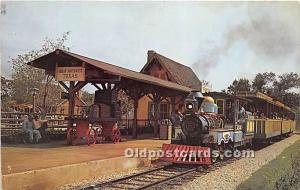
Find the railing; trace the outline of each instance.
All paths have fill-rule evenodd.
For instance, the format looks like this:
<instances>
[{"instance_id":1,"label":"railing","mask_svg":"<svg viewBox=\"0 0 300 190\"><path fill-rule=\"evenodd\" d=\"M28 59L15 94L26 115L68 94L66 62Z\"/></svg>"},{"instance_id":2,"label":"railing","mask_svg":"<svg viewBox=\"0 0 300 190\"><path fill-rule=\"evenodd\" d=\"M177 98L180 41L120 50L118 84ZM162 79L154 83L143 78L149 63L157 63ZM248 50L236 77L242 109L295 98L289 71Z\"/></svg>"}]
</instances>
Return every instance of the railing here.
<instances>
[{"instance_id":1,"label":"railing","mask_svg":"<svg viewBox=\"0 0 300 190\"><path fill-rule=\"evenodd\" d=\"M137 133L140 134L144 134L153 133L153 123L151 121L147 120L137 120ZM132 135L133 126L134 124L134 120L132 119L123 119L119 122L119 126L121 130L122 134L131 135Z\"/></svg>"},{"instance_id":2,"label":"railing","mask_svg":"<svg viewBox=\"0 0 300 190\"><path fill-rule=\"evenodd\" d=\"M150 120L143 119L145 120L137 120L137 133L140 134L149 134L154 132L154 121ZM119 124L119 126L123 134L131 135L132 134L132 130L134 121L133 119L122 119ZM166 119L160 122L158 123L163 124L170 125L170 120Z\"/></svg>"},{"instance_id":3,"label":"railing","mask_svg":"<svg viewBox=\"0 0 300 190\"><path fill-rule=\"evenodd\" d=\"M15 112L2 112L1 125L1 136L13 136L17 134L21 130L23 121L24 121L26 115L27 117L29 113ZM48 114L44 117L47 121L48 127L47 132L48 130L51 134L62 133L66 133L67 128L68 124L68 122L65 118L69 115L59 114ZM137 120L137 133L140 134L146 134L153 133L154 129L153 128L154 124L153 121L152 121L144 119L142 120ZM123 119L119 122L119 126L121 131L123 135L132 135L132 132L134 121L133 119ZM163 120L163 123L167 123L170 121L168 120Z\"/></svg>"},{"instance_id":4,"label":"railing","mask_svg":"<svg viewBox=\"0 0 300 190\"><path fill-rule=\"evenodd\" d=\"M2 112L1 115L2 116L1 121L1 136L4 142L8 139L14 139L14 141L17 141L18 136L21 132L22 124L25 118L28 114L29 113L13 112ZM48 114L44 117L47 121L48 127L47 131L48 131L50 135L58 136L64 135L66 134L67 126L67 122L64 118L68 115L58 114Z\"/></svg>"}]
</instances>

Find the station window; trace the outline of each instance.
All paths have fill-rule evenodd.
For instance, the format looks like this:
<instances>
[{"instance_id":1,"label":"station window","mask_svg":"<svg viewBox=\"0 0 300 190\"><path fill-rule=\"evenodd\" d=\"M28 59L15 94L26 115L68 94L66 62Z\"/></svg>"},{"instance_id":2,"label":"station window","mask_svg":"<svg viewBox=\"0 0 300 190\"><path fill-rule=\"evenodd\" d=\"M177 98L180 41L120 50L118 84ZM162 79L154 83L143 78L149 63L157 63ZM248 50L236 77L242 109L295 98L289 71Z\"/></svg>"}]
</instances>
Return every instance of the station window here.
<instances>
[{"instance_id":1,"label":"station window","mask_svg":"<svg viewBox=\"0 0 300 190\"><path fill-rule=\"evenodd\" d=\"M167 103L161 103L160 106L160 119L168 119L169 118L168 105Z\"/></svg>"},{"instance_id":2,"label":"station window","mask_svg":"<svg viewBox=\"0 0 300 190\"><path fill-rule=\"evenodd\" d=\"M217 98L216 103L218 107L218 114L222 114L223 116L224 112L224 100L222 99L218 99Z\"/></svg>"},{"instance_id":3,"label":"station window","mask_svg":"<svg viewBox=\"0 0 300 190\"><path fill-rule=\"evenodd\" d=\"M160 117L158 118L163 119L168 119L169 117L169 104L167 103L160 103L159 106L159 115ZM154 103L149 103L148 116L149 120L152 120L154 116Z\"/></svg>"}]
</instances>

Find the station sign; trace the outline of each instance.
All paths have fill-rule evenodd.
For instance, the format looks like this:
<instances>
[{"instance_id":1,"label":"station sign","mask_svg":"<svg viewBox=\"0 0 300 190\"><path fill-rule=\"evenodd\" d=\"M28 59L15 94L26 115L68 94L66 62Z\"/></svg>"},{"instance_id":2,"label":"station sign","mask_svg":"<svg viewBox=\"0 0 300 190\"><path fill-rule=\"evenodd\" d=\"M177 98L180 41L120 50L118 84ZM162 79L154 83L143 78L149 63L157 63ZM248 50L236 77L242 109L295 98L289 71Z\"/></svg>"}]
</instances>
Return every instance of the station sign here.
<instances>
[{"instance_id":1,"label":"station sign","mask_svg":"<svg viewBox=\"0 0 300 190\"><path fill-rule=\"evenodd\" d=\"M85 81L85 68L83 67L56 67L55 78L58 81Z\"/></svg>"}]
</instances>

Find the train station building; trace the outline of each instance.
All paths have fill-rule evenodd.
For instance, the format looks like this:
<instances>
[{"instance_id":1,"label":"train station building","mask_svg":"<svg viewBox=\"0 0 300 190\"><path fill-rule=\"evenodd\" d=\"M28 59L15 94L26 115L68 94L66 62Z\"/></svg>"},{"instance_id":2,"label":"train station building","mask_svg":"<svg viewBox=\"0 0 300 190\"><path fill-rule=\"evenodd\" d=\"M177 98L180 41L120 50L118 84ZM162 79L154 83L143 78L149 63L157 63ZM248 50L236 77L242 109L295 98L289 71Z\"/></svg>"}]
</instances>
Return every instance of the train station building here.
<instances>
[{"instance_id":1,"label":"train station building","mask_svg":"<svg viewBox=\"0 0 300 190\"><path fill-rule=\"evenodd\" d=\"M77 115L71 107L76 106L76 97L80 89L89 83L96 87L95 98L95 103L98 103L102 112L116 112L114 117L118 117L117 105L112 105L112 102L116 101L111 98L107 98L117 91L122 89L134 102L134 112L132 120L132 135L136 137L141 128L149 126L153 127L154 136L158 137L159 129L159 124L162 120L169 119L171 112L182 111L183 107L183 100L191 90L196 90L201 91L202 84L192 69L160 54L152 50L148 51L147 59L146 63L140 72L136 72L107 63L69 52L61 50L56 51L39 58L29 63L29 65L45 70L47 74L54 75L63 88L68 92L67 97L69 104L69 115ZM67 68L75 68L84 72L75 74L80 77L71 79L74 75L63 73ZM103 113L108 119L112 114ZM69 86L65 83L68 82Z\"/></svg>"},{"instance_id":2,"label":"train station building","mask_svg":"<svg viewBox=\"0 0 300 190\"><path fill-rule=\"evenodd\" d=\"M115 134L114 124L120 115L118 108L118 103L115 96L117 90L123 90L134 102L134 116L132 126L132 136L136 138L140 127L144 127L152 119L153 137L159 137L159 118L167 119L172 111L182 108L183 100L192 89L201 89L201 83L191 69L153 51L148 51L148 60L141 72L136 72L107 63L69 52L58 49L29 63L33 67L44 69L46 74L52 75L66 91L61 96L66 98L61 105L63 111L68 113L68 125L63 125L61 120L53 119L49 123L57 123L61 126L70 129L77 125L73 131L67 133L67 142L74 145L80 145L79 139L83 138L87 141L92 137L96 140L96 136L90 136L89 124L85 125L86 118L79 115L79 110L75 109L78 103L84 104L78 98L78 93L86 84L90 83L96 88L95 97L95 104L99 105L88 122L100 123L113 141L119 139L113 139ZM2 149L2 158L3 184L6 189L32 189L43 186L47 189L52 189L60 185L91 178L96 177L98 173L112 173L124 169L128 169L149 164L149 160L144 159L123 158L124 150L128 147L136 146L155 150L167 141L163 140L143 140L133 141L129 139L119 144L95 144L88 141L89 146L82 148L82 142L80 146L67 146L65 140L38 144L30 144L18 146L5 145ZM53 124L53 129L50 130L57 130L58 126ZM107 165L112 167L103 167Z\"/></svg>"}]
</instances>

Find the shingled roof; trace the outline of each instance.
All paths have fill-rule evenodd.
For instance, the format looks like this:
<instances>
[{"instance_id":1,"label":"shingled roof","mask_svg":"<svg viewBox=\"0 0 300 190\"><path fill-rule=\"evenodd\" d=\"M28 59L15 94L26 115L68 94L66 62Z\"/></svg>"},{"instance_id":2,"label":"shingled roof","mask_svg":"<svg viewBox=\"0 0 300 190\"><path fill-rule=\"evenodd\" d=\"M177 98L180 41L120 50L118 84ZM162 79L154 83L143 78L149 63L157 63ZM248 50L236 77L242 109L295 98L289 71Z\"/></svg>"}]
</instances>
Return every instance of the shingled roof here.
<instances>
[{"instance_id":1,"label":"shingled roof","mask_svg":"<svg viewBox=\"0 0 300 190\"><path fill-rule=\"evenodd\" d=\"M119 76L123 79L125 79L143 83L146 84L157 86L168 89L170 89L182 92L189 92L194 89L192 89L186 86L182 85L169 81L164 80L148 75L138 72L127 69L114 65L101 61L90 58L78 54L58 49L57 50L36 59L26 64L33 66L37 68L44 69L49 72L50 71L55 71L56 63L61 59L66 59L65 63L66 62L72 62L71 60L72 58L93 66L104 71L113 75Z\"/></svg>"},{"instance_id":2,"label":"shingled roof","mask_svg":"<svg viewBox=\"0 0 300 190\"><path fill-rule=\"evenodd\" d=\"M201 90L202 86L201 82L191 68L177 62L158 53L152 50L148 50L148 57L147 62L144 66L141 71L141 73L147 73L147 70L151 65L153 63L157 60L164 69L168 72L168 78L169 76L172 80L172 81L177 83L178 84L191 88Z\"/></svg>"}]
</instances>

